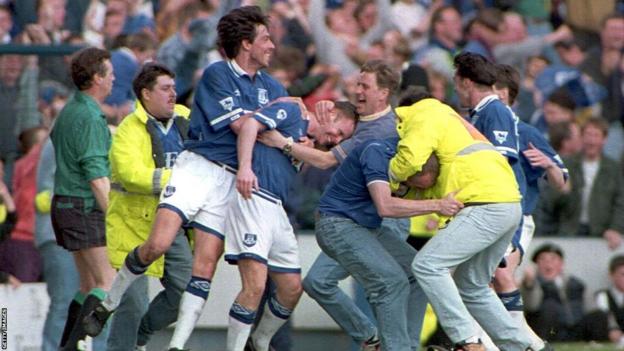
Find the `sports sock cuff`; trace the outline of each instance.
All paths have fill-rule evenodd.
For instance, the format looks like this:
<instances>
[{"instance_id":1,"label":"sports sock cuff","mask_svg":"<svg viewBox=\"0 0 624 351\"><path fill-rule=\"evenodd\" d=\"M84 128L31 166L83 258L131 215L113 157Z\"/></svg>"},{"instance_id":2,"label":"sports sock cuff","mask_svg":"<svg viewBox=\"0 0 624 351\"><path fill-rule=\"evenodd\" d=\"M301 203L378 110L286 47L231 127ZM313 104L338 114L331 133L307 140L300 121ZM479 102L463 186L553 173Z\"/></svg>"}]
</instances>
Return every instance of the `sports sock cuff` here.
<instances>
[{"instance_id":1,"label":"sports sock cuff","mask_svg":"<svg viewBox=\"0 0 624 351\"><path fill-rule=\"evenodd\" d=\"M517 290L507 293L499 293L497 294L500 299L503 303L505 307L508 311L523 311L523 302L522 297L519 290Z\"/></svg>"},{"instance_id":2,"label":"sports sock cuff","mask_svg":"<svg viewBox=\"0 0 624 351\"><path fill-rule=\"evenodd\" d=\"M140 259L138 252L138 246L128 254L124 262L129 271L134 274L137 275L143 274L147 269L149 265L142 262Z\"/></svg>"},{"instance_id":3,"label":"sports sock cuff","mask_svg":"<svg viewBox=\"0 0 624 351\"><path fill-rule=\"evenodd\" d=\"M229 316L241 322L242 323L250 325L253 324L256 316L256 312L248 309L241 305L236 301L234 301L229 312Z\"/></svg>"},{"instance_id":4,"label":"sports sock cuff","mask_svg":"<svg viewBox=\"0 0 624 351\"><path fill-rule=\"evenodd\" d=\"M73 301L74 301L80 305L82 305L83 304L86 297L86 296L87 295L80 291L78 291L74 296Z\"/></svg>"},{"instance_id":5,"label":"sports sock cuff","mask_svg":"<svg viewBox=\"0 0 624 351\"><path fill-rule=\"evenodd\" d=\"M211 285L211 281L205 278L194 276L192 276L191 279L186 288L186 291L191 294L199 297L205 300L207 300L209 293Z\"/></svg>"},{"instance_id":6,"label":"sports sock cuff","mask_svg":"<svg viewBox=\"0 0 624 351\"><path fill-rule=\"evenodd\" d=\"M96 297L101 301L105 299L107 295L106 291L100 288L93 288L89 293L89 295L92 295Z\"/></svg>"},{"instance_id":7,"label":"sports sock cuff","mask_svg":"<svg viewBox=\"0 0 624 351\"><path fill-rule=\"evenodd\" d=\"M271 297L268 302L268 305L271 312L272 313L277 317L281 318L282 319L288 319L292 313L292 310L289 309L280 304L277 300L275 296L271 296Z\"/></svg>"}]
</instances>

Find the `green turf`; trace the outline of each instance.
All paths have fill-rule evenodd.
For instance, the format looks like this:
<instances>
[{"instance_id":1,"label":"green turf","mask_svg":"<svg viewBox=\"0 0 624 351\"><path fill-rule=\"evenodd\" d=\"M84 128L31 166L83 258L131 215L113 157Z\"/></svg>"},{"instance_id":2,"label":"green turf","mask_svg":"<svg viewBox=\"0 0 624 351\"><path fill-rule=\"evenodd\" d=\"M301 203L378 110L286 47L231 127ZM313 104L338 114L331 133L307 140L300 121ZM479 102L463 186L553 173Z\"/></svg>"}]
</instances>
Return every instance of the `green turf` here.
<instances>
[{"instance_id":1,"label":"green turf","mask_svg":"<svg viewBox=\"0 0 624 351\"><path fill-rule=\"evenodd\" d=\"M603 343L556 343L553 344L555 351L610 351L623 350L616 348L613 344Z\"/></svg>"}]
</instances>

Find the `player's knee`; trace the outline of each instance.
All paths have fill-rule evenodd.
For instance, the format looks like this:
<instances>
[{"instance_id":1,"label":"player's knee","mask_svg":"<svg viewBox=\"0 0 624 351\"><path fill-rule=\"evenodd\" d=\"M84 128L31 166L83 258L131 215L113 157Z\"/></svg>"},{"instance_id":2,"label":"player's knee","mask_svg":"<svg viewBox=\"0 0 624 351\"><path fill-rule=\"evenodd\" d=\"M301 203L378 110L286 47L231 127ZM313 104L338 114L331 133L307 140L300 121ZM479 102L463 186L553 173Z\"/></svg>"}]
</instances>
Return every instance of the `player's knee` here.
<instances>
[{"instance_id":1,"label":"player's knee","mask_svg":"<svg viewBox=\"0 0 624 351\"><path fill-rule=\"evenodd\" d=\"M143 263L147 264L151 264L163 255L169 248L169 243L158 242L154 241L149 241L141 248L140 253L141 257L140 258Z\"/></svg>"}]
</instances>

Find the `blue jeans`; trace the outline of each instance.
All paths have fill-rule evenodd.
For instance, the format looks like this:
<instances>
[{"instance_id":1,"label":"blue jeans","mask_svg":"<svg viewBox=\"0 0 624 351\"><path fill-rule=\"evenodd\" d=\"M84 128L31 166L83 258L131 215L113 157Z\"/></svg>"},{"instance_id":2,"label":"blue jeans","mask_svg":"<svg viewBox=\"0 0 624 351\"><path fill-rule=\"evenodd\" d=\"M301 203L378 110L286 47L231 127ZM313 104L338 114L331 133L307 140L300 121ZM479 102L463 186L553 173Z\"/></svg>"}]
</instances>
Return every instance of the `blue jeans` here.
<instances>
[{"instance_id":1,"label":"blue jeans","mask_svg":"<svg viewBox=\"0 0 624 351\"><path fill-rule=\"evenodd\" d=\"M108 351L122 351L133 350L136 345L146 345L150 337L155 331L163 329L172 323L176 321L180 299L191 277L192 261L192 255L187 238L180 232L176 237L169 249L165 254L165 269L161 282L164 288L148 306L148 295L147 291L148 281L146 276L137 279L129 288L124 295L119 306L113 315L110 327L110 337L108 341Z\"/></svg>"},{"instance_id":2,"label":"blue jeans","mask_svg":"<svg viewBox=\"0 0 624 351\"><path fill-rule=\"evenodd\" d=\"M72 255L67 251L57 245L55 241L47 241L38 248L42 259L43 269L43 276L50 299L50 303L43 331L42 344L42 351L57 351L64 328L67 317L67 308L75 295L79 288L79 278Z\"/></svg>"},{"instance_id":3,"label":"blue jeans","mask_svg":"<svg viewBox=\"0 0 624 351\"><path fill-rule=\"evenodd\" d=\"M320 261L323 269L328 268L329 257L340 265L324 271L330 273L323 276L332 279L352 275L363 287L379 324L379 332L383 350L407 350L419 347L412 343L408 329L407 315L421 315L410 322L410 331L413 327L420 332L426 301L418 292L420 288L411 274L410 265L416 251L405 242L406 230L402 236L385 226L376 230L365 228L345 217L320 217L316 224L317 241L327 256L321 254L313 266L312 277L306 277L308 288L314 283L323 282L323 279L314 279L314 268ZM365 340L374 334L375 327L355 305L353 301L335 287L316 301L342 326L348 326L345 330L357 340ZM373 333L365 334L363 327L368 327ZM406 313L405 306L417 313ZM419 297L421 301L409 301ZM313 294L317 294L319 289L314 289ZM324 289L333 284L325 284Z\"/></svg>"},{"instance_id":4,"label":"blue jeans","mask_svg":"<svg viewBox=\"0 0 624 351\"><path fill-rule=\"evenodd\" d=\"M513 320L494 291L488 285L494 272L505 252L521 219L521 207L519 203L500 203L486 205L467 207L459 212L446 228L440 230L417 254L412 265L414 274L425 292L437 315L442 326L452 342L459 343L477 334L471 316L472 315L492 339L496 345L505 350L525 350L530 344L530 339ZM449 270L456 266L453 276Z\"/></svg>"}]
</instances>

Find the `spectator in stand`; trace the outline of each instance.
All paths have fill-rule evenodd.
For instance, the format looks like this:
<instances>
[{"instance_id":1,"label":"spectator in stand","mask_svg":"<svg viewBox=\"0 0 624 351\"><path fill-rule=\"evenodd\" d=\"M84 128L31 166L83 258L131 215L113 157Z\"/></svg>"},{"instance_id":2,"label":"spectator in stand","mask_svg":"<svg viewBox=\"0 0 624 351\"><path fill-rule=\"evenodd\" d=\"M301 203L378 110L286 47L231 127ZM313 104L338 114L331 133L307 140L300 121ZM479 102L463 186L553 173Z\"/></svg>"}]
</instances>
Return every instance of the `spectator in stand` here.
<instances>
[{"instance_id":1,"label":"spectator in stand","mask_svg":"<svg viewBox=\"0 0 624 351\"><path fill-rule=\"evenodd\" d=\"M41 259L34 245L35 215L36 176L37 164L41 149L41 143L47 135L47 129L40 127L36 127L23 131L19 136L21 152L24 156L16 161L14 171L12 191L16 209L17 220L9 238L0 245L0 266L5 271L13 275L21 281L26 282L38 282L41 276Z\"/></svg>"},{"instance_id":2,"label":"spectator in stand","mask_svg":"<svg viewBox=\"0 0 624 351\"><path fill-rule=\"evenodd\" d=\"M608 76L618 68L624 47L624 15L620 14L611 14L605 18L602 22L600 34L600 44L592 48L588 51L585 59L579 68L588 75L597 83L603 86L608 86Z\"/></svg>"},{"instance_id":3,"label":"spectator in stand","mask_svg":"<svg viewBox=\"0 0 624 351\"><path fill-rule=\"evenodd\" d=\"M526 268L524 274L522 282L522 290L526 313L529 324L541 338L550 341L575 341L578 337L578 326L584 316L584 295L585 287L584 283L574 276L564 274L564 255L562 249L555 244L547 243L537 248L531 260L536 264L536 268L531 266Z\"/></svg>"},{"instance_id":4,"label":"spectator in stand","mask_svg":"<svg viewBox=\"0 0 624 351\"><path fill-rule=\"evenodd\" d=\"M581 47L575 39L556 42L554 45L556 51L563 64L568 66L577 68L585 61L586 57L586 53Z\"/></svg>"},{"instance_id":5,"label":"spectator in stand","mask_svg":"<svg viewBox=\"0 0 624 351\"><path fill-rule=\"evenodd\" d=\"M117 49L111 53L111 61L116 79L113 83L111 94L106 98L102 109L105 114L114 125L119 124L123 118L133 110L135 106L135 96L132 89L132 82L143 64L153 58L157 44L151 34L141 32L136 34L130 35L127 39L127 45Z\"/></svg>"},{"instance_id":6,"label":"spectator in stand","mask_svg":"<svg viewBox=\"0 0 624 351\"><path fill-rule=\"evenodd\" d=\"M11 30L13 26L13 16L10 8L6 5L0 5L0 44L8 44L12 41Z\"/></svg>"},{"instance_id":7,"label":"spectator in stand","mask_svg":"<svg viewBox=\"0 0 624 351\"><path fill-rule=\"evenodd\" d=\"M64 28L64 22L66 15L65 7L66 5L66 0L38 0L36 9L37 17L37 22L29 24L25 27L25 31L33 44L48 45L58 45L62 43L72 34ZM42 56L39 60L39 81L48 80L52 80L60 82L67 86L71 86L68 67L65 63L63 56L55 56Z\"/></svg>"},{"instance_id":8,"label":"spectator in stand","mask_svg":"<svg viewBox=\"0 0 624 351\"><path fill-rule=\"evenodd\" d=\"M611 259L609 265L609 278L610 282L609 287L602 289L596 293L595 299L597 310L587 316L592 320L591 328L585 328L585 333L584 338L587 340L607 340L613 343L618 350L624 349L624 255L618 255Z\"/></svg>"},{"instance_id":9,"label":"spectator in stand","mask_svg":"<svg viewBox=\"0 0 624 351\"><path fill-rule=\"evenodd\" d=\"M18 135L23 131L39 124L39 117L36 110L37 88L37 65L29 59L26 63L23 57L18 55L0 55L0 106L4 106L0 112L0 125L4 126L0 131L0 155L4 157L5 166L4 179L6 183L10 183L13 171L13 164L19 155L18 148Z\"/></svg>"},{"instance_id":10,"label":"spectator in stand","mask_svg":"<svg viewBox=\"0 0 624 351\"><path fill-rule=\"evenodd\" d=\"M529 123L536 110L535 92L536 92L535 80L539 75L551 62L544 56L539 55L529 57L525 67L524 76L521 81L520 89L516 105L513 106L514 110L523 121Z\"/></svg>"},{"instance_id":11,"label":"spectator in stand","mask_svg":"<svg viewBox=\"0 0 624 351\"><path fill-rule=\"evenodd\" d=\"M551 235L597 237L601 237L605 239L610 249L617 249L621 244L624 231L624 192L621 168L617 162L603 155L602 151L607 134L607 124L602 118L592 117L581 128L582 146L582 151L572 157L564 158L564 162L569 170L572 188L568 194L552 194L552 189L547 189L545 196L540 200L541 214L540 223L536 226L543 235Z\"/></svg>"},{"instance_id":12,"label":"spectator in stand","mask_svg":"<svg viewBox=\"0 0 624 351\"><path fill-rule=\"evenodd\" d=\"M460 13L453 6L442 6L435 11L432 16L431 21L429 44L416 55L415 61L418 63L442 74L450 81L453 79L454 70L453 65L453 58L461 49L460 44L463 38L462 26Z\"/></svg>"},{"instance_id":13,"label":"spectator in stand","mask_svg":"<svg viewBox=\"0 0 624 351\"><path fill-rule=\"evenodd\" d=\"M560 88L550 95L549 95L544 104L542 109L536 110L531 117L530 124L537 128L547 136L552 125L561 122L570 122L575 120L575 114L576 104L566 88Z\"/></svg>"},{"instance_id":14,"label":"spectator in stand","mask_svg":"<svg viewBox=\"0 0 624 351\"><path fill-rule=\"evenodd\" d=\"M474 19L468 23L466 32L467 42L463 49L463 51L471 52L479 54L485 57L492 62L496 61L492 50L498 42L498 37L486 34L493 32L498 32L503 23L503 13L499 10L495 8L486 8L479 11Z\"/></svg>"},{"instance_id":15,"label":"spectator in stand","mask_svg":"<svg viewBox=\"0 0 624 351\"><path fill-rule=\"evenodd\" d=\"M549 131L549 139L551 144L560 156L565 158L570 157L580 152L582 148L581 134L579 125L573 121L565 121L559 122L553 124Z\"/></svg>"},{"instance_id":16,"label":"spectator in stand","mask_svg":"<svg viewBox=\"0 0 624 351\"><path fill-rule=\"evenodd\" d=\"M155 35L155 23L152 9L150 8L151 4L146 4L149 6L145 6L144 0L126 0L128 7L128 12L122 33L128 35L134 35L142 32Z\"/></svg>"}]
</instances>

